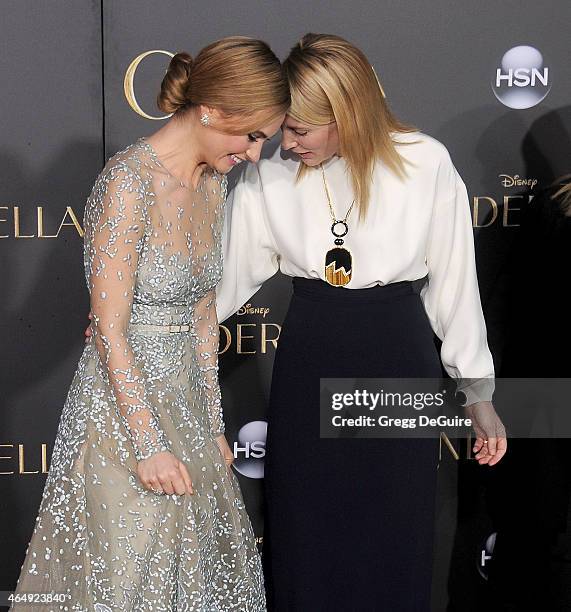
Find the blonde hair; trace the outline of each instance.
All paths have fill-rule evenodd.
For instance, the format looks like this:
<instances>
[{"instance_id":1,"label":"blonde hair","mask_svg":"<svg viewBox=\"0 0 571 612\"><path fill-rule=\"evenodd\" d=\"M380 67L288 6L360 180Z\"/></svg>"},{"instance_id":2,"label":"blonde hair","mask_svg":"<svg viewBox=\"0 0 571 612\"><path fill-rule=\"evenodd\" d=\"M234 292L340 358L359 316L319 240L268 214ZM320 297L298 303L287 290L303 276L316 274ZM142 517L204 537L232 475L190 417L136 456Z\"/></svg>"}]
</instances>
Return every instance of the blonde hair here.
<instances>
[{"instance_id":1,"label":"blonde hair","mask_svg":"<svg viewBox=\"0 0 571 612\"><path fill-rule=\"evenodd\" d=\"M290 103L288 83L279 59L265 42L248 37L234 36L216 41L203 48L194 59L187 52L179 52L172 58L164 78L157 99L157 105L162 111L180 118L189 110L201 104L218 109L225 118L224 129L230 133L248 133L273 120L287 111Z\"/></svg>"},{"instance_id":2,"label":"blonde hair","mask_svg":"<svg viewBox=\"0 0 571 612\"><path fill-rule=\"evenodd\" d=\"M290 88L291 106L288 113L293 119L305 124L320 126L336 121L339 138L339 153L347 162L360 219L364 219L369 205L371 182L375 163L380 160L400 178L406 177L405 161L397 151L392 136L394 132L401 133L417 131L414 127L403 124L394 117L385 100L380 84L372 67L363 52L339 36L308 33L292 49L284 65ZM298 180L311 170L301 162L298 172Z\"/></svg>"},{"instance_id":3,"label":"blonde hair","mask_svg":"<svg viewBox=\"0 0 571 612\"><path fill-rule=\"evenodd\" d=\"M552 197L553 200L557 200L561 211L565 216L571 216L571 174L560 178L553 184L559 187Z\"/></svg>"}]
</instances>

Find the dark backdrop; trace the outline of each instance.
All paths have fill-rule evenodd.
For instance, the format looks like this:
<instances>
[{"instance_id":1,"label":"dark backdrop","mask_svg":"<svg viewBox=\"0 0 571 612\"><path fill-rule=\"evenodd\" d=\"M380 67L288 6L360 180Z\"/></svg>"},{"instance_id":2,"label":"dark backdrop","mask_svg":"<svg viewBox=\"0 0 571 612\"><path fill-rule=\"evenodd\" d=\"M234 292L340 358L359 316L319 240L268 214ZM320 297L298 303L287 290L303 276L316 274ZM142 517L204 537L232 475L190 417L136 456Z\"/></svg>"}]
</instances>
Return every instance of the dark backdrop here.
<instances>
[{"instance_id":1,"label":"dark backdrop","mask_svg":"<svg viewBox=\"0 0 571 612\"><path fill-rule=\"evenodd\" d=\"M454 2L450 0L322 1L227 1L59 0L43 3L28 0L5 0L2 4L0 71L3 85L1 124L0 258L1 394L0 485L3 489L0 589L13 590L36 516L61 408L82 348L88 304L82 265L82 217L85 200L101 167L114 152L162 125L135 112L124 95L123 82L127 66L140 54L151 50L196 52L210 41L233 33L265 38L282 58L305 31L338 33L363 48L377 72L395 114L445 143L469 190L473 212L481 293L496 367L501 367L505 327L512 314L506 298L505 266L518 234L522 211L532 205L534 194L559 175L570 172L571 126L568 25L571 21L571 6L566 0ZM242 472L256 476L263 460L263 426L239 431L251 421L263 421L275 344L290 292L289 279L277 275L251 301L251 308L224 323L221 371L228 440L235 445ZM433 609L474 610L484 604L481 544L493 529L483 497L483 473L459 445L459 461L444 447L440 466ZM524 44L542 52L551 90L541 102L527 109L509 108L494 95L492 81L505 51ZM136 101L147 114L159 116L154 100L169 57L156 52L142 60L133 78ZM239 475L257 537L262 535L261 479ZM517 176L531 184L509 184Z\"/></svg>"}]
</instances>

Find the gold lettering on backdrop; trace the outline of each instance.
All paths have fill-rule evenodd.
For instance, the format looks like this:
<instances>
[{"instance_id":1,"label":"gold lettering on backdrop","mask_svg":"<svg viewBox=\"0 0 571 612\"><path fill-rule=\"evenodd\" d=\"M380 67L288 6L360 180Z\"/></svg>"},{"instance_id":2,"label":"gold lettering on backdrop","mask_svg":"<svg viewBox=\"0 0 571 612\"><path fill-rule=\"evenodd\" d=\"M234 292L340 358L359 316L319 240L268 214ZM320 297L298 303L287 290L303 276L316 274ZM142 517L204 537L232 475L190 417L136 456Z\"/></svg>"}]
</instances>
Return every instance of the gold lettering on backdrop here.
<instances>
[{"instance_id":1,"label":"gold lettering on backdrop","mask_svg":"<svg viewBox=\"0 0 571 612\"><path fill-rule=\"evenodd\" d=\"M84 232L78 217L71 206L67 206L64 213L56 233L52 234L46 233L44 222L44 206L36 206L36 224L37 234L31 233L23 233L29 231L29 227L23 229L24 223L22 211L20 206L14 206L12 211L13 215L14 238L58 238L62 230L65 226L74 227L79 237L83 238ZM1 206L0 210L9 211L11 207ZM0 234L0 238L10 238L11 236L7 234ZM9 218L0 218L0 222L8 222Z\"/></svg>"},{"instance_id":2,"label":"gold lettering on backdrop","mask_svg":"<svg viewBox=\"0 0 571 612\"><path fill-rule=\"evenodd\" d=\"M515 227L520 225L518 224L508 224L508 216L510 211L510 203L512 200L519 199L521 200L525 197L522 195L512 195L514 196L505 195L503 199L503 223L504 227ZM511 210L516 211L520 211L520 208L512 208Z\"/></svg>"},{"instance_id":3,"label":"gold lettering on backdrop","mask_svg":"<svg viewBox=\"0 0 571 612\"><path fill-rule=\"evenodd\" d=\"M237 354L255 354L257 351L246 351L242 350L242 340L247 339L254 339L255 336L243 335L242 330L243 327L256 327L256 323L247 323L243 324L237 324Z\"/></svg>"},{"instance_id":4,"label":"gold lettering on backdrop","mask_svg":"<svg viewBox=\"0 0 571 612\"><path fill-rule=\"evenodd\" d=\"M66 211L56 234L56 238L58 236L63 226L74 226L81 237L84 237L84 232L80 225L74 212L70 206L66 207ZM69 215L71 222L66 222L66 217Z\"/></svg>"},{"instance_id":5,"label":"gold lettering on backdrop","mask_svg":"<svg viewBox=\"0 0 571 612\"><path fill-rule=\"evenodd\" d=\"M25 448L24 444L18 444L18 475L31 474L48 474L47 444L43 443L40 448L41 454L41 470L37 470L29 471L25 469ZM0 475L13 475L16 473L13 471L0 471ZM0 448L14 448L14 444L1 444ZM0 456L0 459L5 459L14 460L14 456Z\"/></svg>"},{"instance_id":6,"label":"gold lettering on backdrop","mask_svg":"<svg viewBox=\"0 0 571 612\"><path fill-rule=\"evenodd\" d=\"M448 437L444 432L441 432L439 442L439 453L438 460L441 461L442 459L442 455L443 443L452 456L455 460L459 460L460 456L459 452L454 446ZM468 433L466 439L466 454L465 459L469 459L472 460L476 458L472 451L473 443L473 438L471 433Z\"/></svg>"},{"instance_id":7,"label":"gold lettering on backdrop","mask_svg":"<svg viewBox=\"0 0 571 612\"><path fill-rule=\"evenodd\" d=\"M219 325L220 334L220 338L222 342L222 333L224 333L226 343L224 348L219 348L218 354L221 355L225 353L231 345L232 337L229 329L224 325Z\"/></svg>"},{"instance_id":8,"label":"gold lettering on backdrop","mask_svg":"<svg viewBox=\"0 0 571 612\"><path fill-rule=\"evenodd\" d=\"M0 206L0 210L3 210L8 211L8 207L6 206ZM6 219L0 218L0 223L7 222L8 222L8 219ZM10 236L8 235L0 235L0 238L7 238Z\"/></svg>"},{"instance_id":9,"label":"gold lettering on backdrop","mask_svg":"<svg viewBox=\"0 0 571 612\"><path fill-rule=\"evenodd\" d=\"M526 188L526 193L522 193L511 195L503 195L502 206L502 227L519 227L520 223L513 223L513 217L518 215L511 214L522 210L522 208L513 206L513 200L517 199L521 200L524 205L529 205L534 198L534 194L529 193L538 183L538 179L534 178L523 178L518 175L499 174L498 176L503 187L507 189L514 188ZM479 228L488 227L495 223L499 215L499 208L496 200L489 196L473 196L473 228ZM480 203L487 204L491 210L491 216L486 223L480 225Z\"/></svg>"},{"instance_id":10,"label":"gold lettering on backdrop","mask_svg":"<svg viewBox=\"0 0 571 612\"><path fill-rule=\"evenodd\" d=\"M37 220L38 238L56 238L58 234L54 235L44 235L43 214L43 206L38 206L37 209Z\"/></svg>"},{"instance_id":11,"label":"gold lettering on backdrop","mask_svg":"<svg viewBox=\"0 0 571 612\"><path fill-rule=\"evenodd\" d=\"M492 197L486 196L473 196L473 216L472 220L474 228L490 227L498 218L499 214L499 208L497 203ZM521 223L513 223L513 217L517 215L511 214L523 210L519 207L514 206L513 200L520 200L525 205L530 205L535 195L533 194L517 194L513 195L504 195L502 202L503 207L502 214L502 227L519 227ZM486 223L480 224L480 203L482 202L489 206L491 210L491 217Z\"/></svg>"},{"instance_id":12,"label":"gold lettering on backdrop","mask_svg":"<svg viewBox=\"0 0 571 612\"><path fill-rule=\"evenodd\" d=\"M134 79L137 68L143 59L153 54L163 54L171 58L175 55L173 53L163 50L152 50L139 54L129 65L125 74L124 81L124 93L128 103L133 110L144 118L151 120L162 120L171 116L173 114L169 114L164 116L153 116L146 113L140 106L136 98L134 87Z\"/></svg>"},{"instance_id":13,"label":"gold lettering on backdrop","mask_svg":"<svg viewBox=\"0 0 571 612\"><path fill-rule=\"evenodd\" d=\"M442 448L443 442L450 453L455 460L459 460L459 455L452 443L448 437L444 432L441 431L439 441L439 461L443 460L442 459Z\"/></svg>"},{"instance_id":14,"label":"gold lettering on backdrop","mask_svg":"<svg viewBox=\"0 0 571 612\"><path fill-rule=\"evenodd\" d=\"M47 444L43 443L40 447L41 470L35 470L29 471L25 469L25 448L24 444L18 444L18 475L31 474L47 474L48 472ZM13 475L16 473L13 471L0 471L0 475ZM14 448L14 444L1 444L0 448ZM13 460L16 458L12 456L0 456L0 459L6 459Z\"/></svg>"},{"instance_id":15,"label":"gold lettering on backdrop","mask_svg":"<svg viewBox=\"0 0 571 612\"><path fill-rule=\"evenodd\" d=\"M34 238L35 234L30 235L26 235L20 234L20 211L18 206L14 206L14 238Z\"/></svg>"},{"instance_id":16,"label":"gold lettering on backdrop","mask_svg":"<svg viewBox=\"0 0 571 612\"><path fill-rule=\"evenodd\" d=\"M39 473L39 470L31 471L26 471L25 468L25 464L24 447L20 443L18 451L19 450L18 462L19 464L19 474L35 474Z\"/></svg>"},{"instance_id":17,"label":"gold lettering on backdrop","mask_svg":"<svg viewBox=\"0 0 571 612\"><path fill-rule=\"evenodd\" d=\"M0 448L13 448L14 444L0 444ZM10 475L14 474L14 471L7 471L9 472L4 471L0 471L0 475ZM0 459L12 459L12 457L10 456L6 456L2 455L1 457L0 455Z\"/></svg>"},{"instance_id":18,"label":"gold lettering on backdrop","mask_svg":"<svg viewBox=\"0 0 571 612\"><path fill-rule=\"evenodd\" d=\"M494 223L498 215L498 208L497 204L494 199L488 196L473 196L473 227L488 227ZM488 223L481 225L478 223L479 217L479 206L482 199L491 206L492 214L492 218Z\"/></svg>"},{"instance_id":19,"label":"gold lettering on backdrop","mask_svg":"<svg viewBox=\"0 0 571 612\"><path fill-rule=\"evenodd\" d=\"M268 342L272 343L275 349L277 348L277 344L281 331L281 325L274 323L265 323L261 325L262 331L261 351L264 355L266 352L266 345ZM276 338L267 338L267 327L273 327L277 328L278 332Z\"/></svg>"},{"instance_id":20,"label":"gold lettering on backdrop","mask_svg":"<svg viewBox=\"0 0 571 612\"><path fill-rule=\"evenodd\" d=\"M256 347L259 346L261 354L268 354L268 345L272 345L276 350L281 331L281 325L276 323L244 323L240 324L236 324L235 333L227 325L219 324L220 336L218 355L222 355L229 351L233 352L232 348L234 337L236 341L236 354L250 355L259 354ZM246 326L252 329L250 334L250 330L245 330ZM248 343L251 339L253 343Z\"/></svg>"}]
</instances>

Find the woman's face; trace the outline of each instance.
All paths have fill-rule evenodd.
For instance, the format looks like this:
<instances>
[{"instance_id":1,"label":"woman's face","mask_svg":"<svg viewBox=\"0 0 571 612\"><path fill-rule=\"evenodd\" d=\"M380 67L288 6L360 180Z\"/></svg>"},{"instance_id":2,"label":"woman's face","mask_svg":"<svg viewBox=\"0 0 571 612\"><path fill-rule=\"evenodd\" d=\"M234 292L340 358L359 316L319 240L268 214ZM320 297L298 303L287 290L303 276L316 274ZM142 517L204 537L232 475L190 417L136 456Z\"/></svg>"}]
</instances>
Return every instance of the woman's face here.
<instances>
[{"instance_id":1,"label":"woman's face","mask_svg":"<svg viewBox=\"0 0 571 612\"><path fill-rule=\"evenodd\" d=\"M290 151L298 155L303 163L309 166L316 166L329 159L334 155L339 153L339 137L336 122L332 122L323 126L313 126L308 124L304 124L286 115L282 127L282 138L281 145L284 150Z\"/></svg>"},{"instance_id":2,"label":"woman's face","mask_svg":"<svg viewBox=\"0 0 571 612\"><path fill-rule=\"evenodd\" d=\"M244 161L255 162L259 160L263 143L277 133L284 119L282 115L266 125L262 125L256 130L244 135L233 135L224 131L224 119L215 111L211 116L212 120L211 125L205 128L208 138L207 154L209 159L205 160L208 165L220 173L226 174L234 167Z\"/></svg>"}]
</instances>

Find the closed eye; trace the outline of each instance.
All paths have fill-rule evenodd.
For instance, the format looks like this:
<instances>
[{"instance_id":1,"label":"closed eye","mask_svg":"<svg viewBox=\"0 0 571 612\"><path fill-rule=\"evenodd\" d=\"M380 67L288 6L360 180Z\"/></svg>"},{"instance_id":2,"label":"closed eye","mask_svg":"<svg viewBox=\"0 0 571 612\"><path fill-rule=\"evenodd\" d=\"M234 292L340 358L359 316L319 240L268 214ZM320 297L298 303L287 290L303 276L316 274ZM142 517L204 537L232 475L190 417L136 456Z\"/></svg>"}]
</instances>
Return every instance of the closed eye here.
<instances>
[{"instance_id":1,"label":"closed eye","mask_svg":"<svg viewBox=\"0 0 571 612\"><path fill-rule=\"evenodd\" d=\"M256 131L248 134L248 138L250 142L256 142L260 139L267 140L270 138L262 131Z\"/></svg>"}]
</instances>

